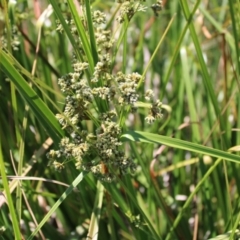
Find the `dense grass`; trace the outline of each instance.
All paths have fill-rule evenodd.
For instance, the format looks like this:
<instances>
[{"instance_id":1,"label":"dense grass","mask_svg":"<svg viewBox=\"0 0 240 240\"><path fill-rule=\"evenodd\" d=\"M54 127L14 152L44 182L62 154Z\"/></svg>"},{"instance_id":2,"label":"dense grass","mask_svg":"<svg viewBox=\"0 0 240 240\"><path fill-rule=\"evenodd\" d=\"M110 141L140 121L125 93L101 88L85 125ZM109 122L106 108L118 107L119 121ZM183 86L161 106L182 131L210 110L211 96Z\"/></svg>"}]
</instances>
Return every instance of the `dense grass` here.
<instances>
[{"instance_id":1,"label":"dense grass","mask_svg":"<svg viewBox=\"0 0 240 240\"><path fill-rule=\"evenodd\" d=\"M0 0L0 32L1 36L0 63L0 169L1 173L0 218L0 239L102 239L168 239L238 239L240 183L239 167L240 125L240 97L239 93L240 53L239 49L240 33L240 2L231 0L227 1L163 1L163 9L154 14L151 8L154 1L141 2L147 7L145 12L137 12L130 21L126 17L120 25L116 20L122 5L114 1L86 0L84 6L72 0L62 1L49 0L35 1L22 0L17 3ZM135 172L123 175L116 172L116 180L112 182L100 181L91 173L77 169L72 161L66 163L61 171L56 171L46 155L52 149L57 149L61 140L68 133L58 122L55 115L63 112L66 96L61 93L57 80L62 76L73 71L72 60L85 61L90 65L82 74L92 88L91 80L100 57L91 10L99 10L107 14L107 22L104 28L109 31L116 40L110 54L111 62L108 71L115 74L119 71L128 74L137 72L143 76L138 84L139 99L137 112L131 115L129 106L121 108L117 102L110 103L95 96L93 107L87 113L81 124L82 129L93 132L102 124L97 117L115 105L117 112L117 121L122 130L121 138L125 154L133 158L137 167ZM145 120L149 111L149 104L145 103L144 94L148 89L152 89L156 98L162 102L162 118L149 125ZM55 29L59 26L56 22L62 24L63 34ZM66 19L73 19L73 25L66 23ZM75 33L71 31L72 25L76 28ZM103 86L104 82L99 81L98 86ZM79 36L81 48L76 40Z\"/></svg>"}]
</instances>

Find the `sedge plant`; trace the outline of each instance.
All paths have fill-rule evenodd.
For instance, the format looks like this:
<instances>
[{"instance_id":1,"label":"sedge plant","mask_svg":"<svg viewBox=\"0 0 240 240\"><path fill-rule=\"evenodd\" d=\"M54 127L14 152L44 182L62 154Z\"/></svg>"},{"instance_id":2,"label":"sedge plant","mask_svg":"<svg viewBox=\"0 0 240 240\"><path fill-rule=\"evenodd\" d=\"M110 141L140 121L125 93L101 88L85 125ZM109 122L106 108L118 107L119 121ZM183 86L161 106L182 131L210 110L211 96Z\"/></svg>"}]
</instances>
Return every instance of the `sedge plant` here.
<instances>
[{"instance_id":1,"label":"sedge plant","mask_svg":"<svg viewBox=\"0 0 240 240\"><path fill-rule=\"evenodd\" d=\"M0 235L4 239L175 239L237 239L239 216L239 155L234 153L239 152L239 48L239 3L231 0L219 2L163 1L96 1L84 0L15 1L1 0L0 5L0 27L1 39L0 59L1 113L0 163L2 190L0 197L1 216L0 221Z\"/></svg>"}]
</instances>

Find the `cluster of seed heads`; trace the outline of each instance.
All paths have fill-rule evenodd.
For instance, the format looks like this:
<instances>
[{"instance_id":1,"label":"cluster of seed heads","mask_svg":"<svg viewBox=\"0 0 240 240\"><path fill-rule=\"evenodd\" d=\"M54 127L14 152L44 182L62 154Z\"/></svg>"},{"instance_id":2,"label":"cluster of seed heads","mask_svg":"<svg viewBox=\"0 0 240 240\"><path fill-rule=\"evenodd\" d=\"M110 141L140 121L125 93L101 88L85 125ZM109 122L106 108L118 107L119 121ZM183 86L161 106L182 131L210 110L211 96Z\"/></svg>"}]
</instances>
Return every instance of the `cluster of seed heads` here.
<instances>
[{"instance_id":1,"label":"cluster of seed heads","mask_svg":"<svg viewBox=\"0 0 240 240\"><path fill-rule=\"evenodd\" d=\"M14 51L18 51L19 49L20 42L19 37L19 32L16 25L13 25L11 31L11 46ZM4 30L0 29L0 35L1 35L0 39L0 43L2 47L7 49L8 48L7 39L6 34L7 36L7 30L6 28L2 29ZM2 30L2 34L1 32Z\"/></svg>"},{"instance_id":2,"label":"cluster of seed heads","mask_svg":"<svg viewBox=\"0 0 240 240\"><path fill-rule=\"evenodd\" d=\"M74 161L76 168L92 173L103 181L113 181L118 174L124 174L135 169L135 165L131 157L126 156L120 138L122 132L119 123L119 113L122 107L128 106L130 109L135 110L139 98L138 89L139 82L143 80L141 75L137 73L124 74L123 72L112 73L111 68L111 50L114 44L114 40L110 31L104 29L103 27L106 22L106 15L98 11L92 13L95 30L95 37L98 49L98 61L95 66L93 73L90 79L85 77L85 71L89 70L89 64L86 62L79 62L75 60L73 64L73 71L58 79L58 83L62 92L66 95L63 113L55 115L59 122L69 135L65 137L60 142L58 150L51 150L48 154L51 163L58 171L62 170L67 162ZM150 123L161 116L161 102L154 102L153 90L148 90L145 95L145 99L153 103L149 111L149 116L145 119ZM91 131L87 131L86 122L91 121L94 126ZM106 106L107 110L99 110L98 106L102 104ZM131 0L124 3L133 3Z\"/></svg>"},{"instance_id":3,"label":"cluster of seed heads","mask_svg":"<svg viewBox=\"0 0 240 240\"><path fill-rule=\"evenodd\" d=\"M126 18L127 18L128 21L130 21L137 11L138 12L144 12L148 8L141 4L141 2L145 2L145 0L141 1L127 0L126 1L118 0L119 1L117 2L122 4L120 10L119 16L117 17L117 21L121 23L123 23Z\"/></svg>"}]
</instances>

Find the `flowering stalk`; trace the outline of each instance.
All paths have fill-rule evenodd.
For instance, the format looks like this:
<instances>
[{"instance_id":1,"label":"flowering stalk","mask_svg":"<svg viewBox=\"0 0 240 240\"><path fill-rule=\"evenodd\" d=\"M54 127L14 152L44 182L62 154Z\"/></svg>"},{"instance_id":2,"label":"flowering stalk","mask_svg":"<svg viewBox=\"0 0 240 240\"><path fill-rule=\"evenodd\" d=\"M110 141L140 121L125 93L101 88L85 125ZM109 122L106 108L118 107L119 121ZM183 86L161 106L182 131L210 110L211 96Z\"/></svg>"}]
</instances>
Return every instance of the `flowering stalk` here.
<instances>
[{"instance_id":1,"label":"flowering stalk","mask_svg":"<svg viewBox=\"0 0 240 240\"><path fill-rule=\"evenodd\" d=\"M66 95L64 111L56 116L62 126L68 132L68 137L63 138L60 143L58 150L52 150L47 154L50 161L57 170L62 170L67 162L74 161L76 168L92 173L101 180L110 182L114 180L117 174L122 174L135 170L135 165L132 158L125 155L120 137L123 132L119 123L119 114L126 108L136 112L139 95L138 92L138 84L142 77L139 73L131 73L127 74L120 72L115 73L111 71L112 62L112 50L115 41L110 31L103 28L106 23L106 15L99 11L92 12L92 18L94 29L95 39L97 47L98 61L95 66L90 81L85 78L85 72L89 67L88 62L80 62L74 58L73 67L73 72L59 78L58 82L62 92ZM125 1L122 5L117 20L120 24L125 21L129 21L137 11L142 11L146 8L139 3L142 1ZM158 101L154 101L153 90L146 91L145 99L150 102L149 114L146 118L147 122L152 123L156 119L161 117L161 103ZM86 130L86 124L91 120L94 126L94 131ZM73 21L67 21L72 28L72 33L76 33L75 27ZM75 37L81 49L81 42L76 34ZM57 29L62 31L60 24ZM86 28L88 32L87 24L83 24ZM101 104L104 107L100 109Z\"/></svg>"}]
</instances>

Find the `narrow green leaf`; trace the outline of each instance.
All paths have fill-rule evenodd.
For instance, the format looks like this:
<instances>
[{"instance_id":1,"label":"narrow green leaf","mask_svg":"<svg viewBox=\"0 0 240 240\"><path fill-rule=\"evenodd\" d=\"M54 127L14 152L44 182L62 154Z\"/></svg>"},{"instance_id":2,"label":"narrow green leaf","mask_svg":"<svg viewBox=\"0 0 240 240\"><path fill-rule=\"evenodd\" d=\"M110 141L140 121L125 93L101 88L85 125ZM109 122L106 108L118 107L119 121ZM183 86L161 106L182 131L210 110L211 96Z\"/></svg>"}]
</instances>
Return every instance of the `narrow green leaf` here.
<instances>
[{"instance_id":1,"label":"narrow green leaf","mask_svg":"<svg viewBox=\"0 0 240 240\"><path fill-rule=\"evenodd\" d=\"M15 237L16 240L22 239L19 227L19 223L16 214L15 207L14 207L10 191L8 183L8 180L6 176L6 171L3 157L2 152L1 137L0 139L0 171L4 188L5 189L7 201L10 213L13 226L14 233Z\"/></svg>"},{"instance_id":2,"label":"narrow green leaf","mask_svg":"<svg viewBox=\"0 0 240 240\"><path fill-rule=\"evenodd\" d=\"M206 64L204 60L202 51L196 31L192 21L192 16L190 13L188 4L186 0L180 0L182 7L186 19L189 23L189 28L191 35L195 48L199 62L200 64L203 77L203 82L205 87L208 92L215 111L216 116L219 120L221 128L223 131L225 125L223 121L216 97L214 91L210 75L207 69L207 68ZM223 135L222 138L225 147L227 147L227 143L225 135Z\"/></svg>"},{"instance_id":3,"label":"narrow green leaf","mask_svg":"<svg viewBox=\"0 0 240 240\"><path fill-rule=\"evenodd\" d=\"M175 148L182 149L200 154L203 154L218 158L224 159L233 162L240 163L240 156L234 155L227 152L197 144L190 142L165 136L149 133L137 131L129 131L122 135L122 140L126 140L127 139L132 141L136 141L148 143L157 143L166 145Z\"/></svg>"},{"instance_id":4,"label":"narrow green leaf","mask_svg":"<svg viewBox=\"0 0 240 240\"><path fill-rule=\"evenodd\" d=\"M30 107L31 109L34 113L36 117L42 124L48 132L51 137L55 140L58 140L64 135L62 130L55 116L54 115L46 105L39 97L36 93L28 84L22 76L18 71L12 60L14 58L13 57L9 55L1 49L0 50L0 59L1 69L9 78L14 84L15 85L19 92Z\"/></svg>"},{"instance_id":5,"label":"narrow green leaf","mask_svg":"<svg viewBox=\"0 0 240 240\"><path fill-rule=\"evenodd\" d=\"M59 7L57 1L53 0L49 0L49 1L51 4L53 8L55 13L59 19L60 23L61 23L63 28L67 35L73 47L73 48L79 59L82 59L81 56L79 49L71 32L68 25L67 26L66 20L65 20Z\"/></svg>"},{"instance_id":6,"label":"narrow green leaf","mask_svg":"<svg viewBox=\"0 0 240 240\"><path fill-rule=\"evenodd\" d=\"M84 177L84 173L80 173L77 177L61 196L49 211L36 228L32 233L27 240L29 240L33 239L38 232L42 227L49 219L51 216L57 209L61 204L74 189L75 188L76 188L78 184L82 181Z\"/></svg>"},{"instance_id":7,"label":"narrow green leaf","mask_svg":"<svg viewBox=\"0 0 240 240\"><path fill-rule=\"evenodd\" d=\"M92 212L90 224L88 234L88 238L93 239L98 239L99 226L99 222L101 214L102 204L103 203L104 187L101 183L102 182L98 181L97 186L97 191L94 206L93 212Z\"/></svg>"},{"instance_id":8,"label":"narrow green leaf","mask_svg":"<svg viewBox=\"0 0 240 240\"><path fill-rule=\"evenodd\" d=\"M197 112L196 107L194 96L190 74L188 57L186 48L182 47L180 53L182 64L182 73L185 85L186 96L187 96L189 108L190 118L192 122L197 122L199 121ZM199 142L200 141L199 126L195 124L192 124L191 127L192 127L193 135L193 140L195 143L195 141Z\"/></svg>"},{"instance_id":9,"label":"narrow green leaf","mask_svg":"<svg viewBox=\"0 0 240 240\"><path fill-rule=\"evenodd\" d=\"M174 53L170 62L170 64L167 70L165 75L163 77L163 87L162 85L163 90L162 95L161 94L160 99L162 98L166 90L166 86L167 84L173 69L173 68L178 56L179 56L179 51L183 40L185 36L189 26L190 22L188 21L184 27L181 33L181 34L178 39L176 46L174 50ZM192 18L193 14L197 11L200 1L197 1L193 8L193 9L189 17L190 18Z\"/></svg>"},{"instance_id":10,"label":"narrow green leaf","mask_svg":"<svg viewBox=\"0 0 240 240\"><path fill-rule=\"evenodd\" d=\"M83 49L87 57L90 69L90 72L93 73L94 69L94 63L92 55L92 51L91 50L89 41L87 36L86 31L82 23L82 21L80 18L79 13L76 8L75 3L74 5L73 0L68 0L68 5L69 3L70 10L72 14L74 22L75 22L78 33L80 38L82 42Z\"/></svg>"},{"instance_id":11,"label":"narrow green leaf","mask_svg":"<svg viewBox=\"0 0 240 240\"><path fill-rule=\"evenodd\" d=\"M237 61L237 66L238 72L240 75L240 58L239 41L239 29L240 25L239 20L239 9L240 5L239 1L237 1L229 0L230 13L232 21L232 26L234 38L235 49L237 57L236 59ZM237 3L238 5L238 7L234 7L234 1L236 5Z\"/></svg>"},{"instance_id":12,"label":"narrow green leaf","mask_svg":"<svg viewBox=\"0 0 240 240\"><path fill-rule=\"evenodd\" d=\"M94 64L95 66L98 61L98 56L96 43L95 38L94 28L93 25L91 13L91 7L90 2L89 0L85 0L86 13L87 17L88 27L89 32L89 36L91 47L92 56L94 61Z\"/></svg>"}]
</instances>

